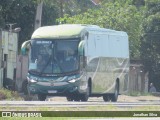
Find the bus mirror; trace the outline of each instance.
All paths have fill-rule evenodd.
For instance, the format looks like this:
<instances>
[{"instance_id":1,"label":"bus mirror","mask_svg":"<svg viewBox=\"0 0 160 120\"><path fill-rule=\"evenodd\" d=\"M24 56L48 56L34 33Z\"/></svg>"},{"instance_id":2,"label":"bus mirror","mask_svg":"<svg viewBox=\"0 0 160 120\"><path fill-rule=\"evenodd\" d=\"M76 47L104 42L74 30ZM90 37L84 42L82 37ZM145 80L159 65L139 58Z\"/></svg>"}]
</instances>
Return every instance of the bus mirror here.
<instances>
[{"instance_id":1,"label":"bus mirror","mask_svg":"<svg viewBox=\"0 0 160 120\"><path fill-rule=\"evenodd\" d=\"M21 53L22 55L26 55L28 50L29 50L30 44L30 40L29 40L27 41L26 41L22 44L21 49Z\"/></svg>"},{"instance_id":2,"label":"bus mirror","mask_svg":"<svg viewBox=\"0 0 160 120\"><path fill-rule=\"evenodd\" d=\"M78 48L79 55L82 56L84 55L84 49L85 41L83 40L84 41L80 41Z\"/></svg>"}]
</instances>

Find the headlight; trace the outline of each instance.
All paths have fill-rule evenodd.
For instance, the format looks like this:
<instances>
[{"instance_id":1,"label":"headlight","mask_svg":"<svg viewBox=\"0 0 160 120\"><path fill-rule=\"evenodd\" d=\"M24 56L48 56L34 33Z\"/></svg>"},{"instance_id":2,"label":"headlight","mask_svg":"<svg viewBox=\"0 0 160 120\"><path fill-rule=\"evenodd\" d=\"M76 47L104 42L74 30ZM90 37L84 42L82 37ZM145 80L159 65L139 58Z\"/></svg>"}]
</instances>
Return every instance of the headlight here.
<instances>
[{"instance_id":1,"label":"headlight","mask_svg":"<svg viewBox=\"0 0 160 120\"><path fill-rule=\"evenodd\" d=\"M31 84L32 83L36 83L37 81L33 79L30 79Z\"/></svg>"},{"instance_id":2,"label":"headlight","mask_svg":"<svg viewBox=\"0 0 160 120\"><path fill-rule=\"evenodd\" d=\"M74 83L79 80L80 80L79 77L78 79L74 79L67 81L70 83Z\"/></svg>"},{"instance_id":3,"label":"headlight","mask_svg":"<svg viewBox=\"0 0 160 120\"><path fill-rule=\"evenodd\" d=\"M32 78L27 77L28 82L32 83L36 83L38 81Z\"/></svg>"}]
</instances>

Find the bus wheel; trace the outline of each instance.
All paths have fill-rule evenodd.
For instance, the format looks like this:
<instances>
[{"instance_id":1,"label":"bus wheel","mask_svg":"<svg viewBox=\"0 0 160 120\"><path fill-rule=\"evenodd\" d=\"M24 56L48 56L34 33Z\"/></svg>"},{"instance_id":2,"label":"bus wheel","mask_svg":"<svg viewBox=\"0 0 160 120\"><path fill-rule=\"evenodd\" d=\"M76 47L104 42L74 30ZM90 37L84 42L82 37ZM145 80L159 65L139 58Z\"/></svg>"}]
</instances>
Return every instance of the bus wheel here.
<instances>
[{"instance_id":1,"label":"bus wheel","mask_svg":"<svg viewBox=\"0 0 160 120\"><path fill-rule=\"evenodd\" d=\"M42 101L46 101L45 100L47 96L43 94L38 94L38 100Z\"/></svg>"},{"instance_id":2,"label":"bus wheel","mask_svg":"<svg viewBox=\"0 0 160 120\"><path fill-rule=\"evenodd\" d=\"M73 97L71 96L66 96L67 101L73 101Z\"/></svg>"},{"instance_id":3,"label":"bus wheel","mask_svg":"<svg viewBox=\"0 0 160 120\"><path fill-rule=\"evenodd\" d=\"M103 100L106 102L110 101L110 99L109 95L103 95Z\"/></svg>"},{"instance_id":4,"label":"bus wheel","mask_svg":"<svg viewBox=\"0 0 160 120\"><path fill-rule=\"evenodd\" d=\"M116 83L115 90L114 94L113 94L110 96L111 98L112 103L113 102L117 102L119 91L118 83Z\"/></svg>"},{"instance_id":5,"label":"bus wheel","mask_svg":"<svg viewBox=\"0 0 160 120\"><path fill-rule=\"evenodd\" d=\"M74 101L80 101L81 99L79 94L74 97Z\"/></svg>"},{"instance_id":6,"label":"bus wheel","mask_svg":"<svg viewBox=\"0 0 160 120\"><path fill-rule=\"evenodd\" d=\"M81 94L81 101L85 101L84 102L88 101L90 93L90 88L89 85L85 94Z\"/></svg>"}]
</instances>

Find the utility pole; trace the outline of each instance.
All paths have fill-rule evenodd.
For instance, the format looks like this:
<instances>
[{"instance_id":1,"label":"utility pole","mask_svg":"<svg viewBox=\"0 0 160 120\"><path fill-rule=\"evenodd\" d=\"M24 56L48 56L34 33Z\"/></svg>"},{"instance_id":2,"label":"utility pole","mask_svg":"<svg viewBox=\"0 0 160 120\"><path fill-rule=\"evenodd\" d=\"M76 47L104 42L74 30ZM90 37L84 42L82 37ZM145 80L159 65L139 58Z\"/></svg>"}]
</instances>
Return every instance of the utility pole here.
<instances>
[{"instance_id":1,"label":"utility pole","mask_svg":"<svg viewBox=\"0 0 160 120\"><path fill-rule=\"evenodd\" d=\"M42 1L38 4L36 12L35 24L34 29L35 30L40 27L41 27L41 21L42 13L43 1Z\"/></svg>"},{"instance_id":2,"label":"utility pole","mask_svg":"<svg viewBox=\"0 0 160 120\"><path fill-rule=\"evenodd\" d=\"M60 17L63 17L63 2L65 1L61 0L60 1Z\"/></svg>"}]
</instances>

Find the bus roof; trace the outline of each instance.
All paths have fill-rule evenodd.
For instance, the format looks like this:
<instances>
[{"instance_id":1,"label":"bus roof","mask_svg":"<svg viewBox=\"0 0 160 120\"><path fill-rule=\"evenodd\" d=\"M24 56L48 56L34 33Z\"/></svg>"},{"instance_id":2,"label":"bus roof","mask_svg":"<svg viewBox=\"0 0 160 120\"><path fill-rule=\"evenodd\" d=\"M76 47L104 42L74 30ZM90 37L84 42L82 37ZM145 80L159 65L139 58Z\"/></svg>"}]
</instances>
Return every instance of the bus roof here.
<instances>
[{"instance_id":1,"label":"bus roof","mask_svg":"<svg viewBox=\"0 0 160 120\"><path fill-rule=\"evenodd\" d=\"M80 37L81 33L85 28L86 27L85 25L69 24L64 24L62 25L46 26L38 28L33 34L31 38L33 39L36 38L51 38L49 39L56 38L73 38Z\"/></svg>"},{"instance_id":2,"label":"bus roof","mask_svg":"<svg viewBox=\"0 0 160 120\"><path fill-rule=\"evenodd\" d=\"M125 34L126 36L126 33L122 31L118 31L102 28L101 28L98 26L94 25L90 25L76 24L61 24L63 25L59 25L47 26L41 27L34 31L34 33L32 35L31 39L42 38L51 39L55 39L72 38L76 38L81 37L81 33L86 30L100 32L104 32L124 35Z\"/></svg>"}]
</instances>

